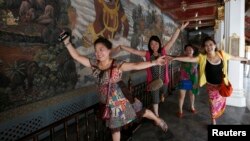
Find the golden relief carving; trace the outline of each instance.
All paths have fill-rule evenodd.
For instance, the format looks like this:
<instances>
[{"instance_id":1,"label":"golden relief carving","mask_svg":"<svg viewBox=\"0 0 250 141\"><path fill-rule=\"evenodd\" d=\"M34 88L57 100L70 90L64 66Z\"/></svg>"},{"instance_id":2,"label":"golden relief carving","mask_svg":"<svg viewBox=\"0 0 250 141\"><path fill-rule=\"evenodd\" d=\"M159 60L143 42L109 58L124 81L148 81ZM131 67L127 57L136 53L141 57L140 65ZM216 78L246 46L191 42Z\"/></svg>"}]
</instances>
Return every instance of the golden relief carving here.
<instances>
[{"instance_id":1,"label":"golden relief carving","mask_svg":"<svg viewBox=\"0 0 250 141\"><path fill-rule=\"evenodd\" d=\"M117 30L118 26L118 15L119 9L120 7L118 2L120 1L116 0L115 1L115 8L111 9L109 8L103 0L99 0L103 6L103 23L105 27L105 29L111 32L112 32L112 37L113 39L113 35L116 30ZM113 26L112 23L109 22L113 21Z\"/></svg>"},{"instance_id":2,"label":"golden relief carving","mask_svg":"<svg viewBox=\"0 0 250 141\"><path fill-rule=\"evenodd\" d=\"M215 24L214 29L218 29L219 27L219 25L221 21L219 20L215 20Z\"/></svg>"},{"instance_id":3,"label":"golden relief carving","mask_svg":"<svg viewBox=\"0 0 250 141\"><path fill-rule=\"evenodd\" d=\"M218 15L218 20L224 20L224 6L220 6L219 8L218 6L218 14L217 17Z\"/></svg>"},{"instance_id":4,"label":"golden relief carving","mask_svg":"<svg viewBox=\"0 0 250 141\"><path fill-rule=\"evenodd\" d=\"M101 14L100 18L101 16L102 21L96 21L101 19L96 19L94 23L89 24L87 28L87 32L84 33L82 38L83 42L83 45L86 47L90 47L94 41L99 37L97 36L105 36L105 34L107 38L112 39L114 38L115 34L117 31L119 26L119 22L121 21L123 23L120 23L120 24L124 23L127 19L126 15L123 13L119 20L119 16L120 6L119 0L114 0L114 5L113 3L112 8L108 7L107 3L103 0L98 0L99 3L97 4L100 4L100 8L102 8L101 13L97 13L97 14ZM103 22L97 26L104 26L102 27L96 27L95 22ZM97 9L96 12L98 11ZM99 28L99 32L98 30Z\"/></svg>"}]
</instances>

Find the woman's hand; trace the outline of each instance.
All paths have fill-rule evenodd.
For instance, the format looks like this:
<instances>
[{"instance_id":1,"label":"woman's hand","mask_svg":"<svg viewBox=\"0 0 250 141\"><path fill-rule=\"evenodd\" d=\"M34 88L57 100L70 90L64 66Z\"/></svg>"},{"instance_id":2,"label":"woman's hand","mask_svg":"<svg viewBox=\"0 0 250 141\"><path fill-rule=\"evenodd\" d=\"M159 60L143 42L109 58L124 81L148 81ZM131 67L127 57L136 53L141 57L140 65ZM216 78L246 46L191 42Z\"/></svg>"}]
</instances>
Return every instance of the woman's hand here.
<instances>
[{"instance_id":1,"label":"woman's hand","mask_svg":"<svg viewBox=\"0 0 250 141\"><path fill-rule=\"evenodd\" d=\"M122 50L122 45L120 45L118 46L119 50Z\"/></svg>"},{"instance_id":2,"label":"woman's hand","mask_svg":"<svg viewBox=\"0 0 250 141\"><path fill-rule=\"evenodd\" d=\"M250 65L250 60L247 60L247 57L246 60L241 61L241 63Z\"/></svg>"},{"instance_id":3,"label":"woman's hand","mask_svg":"<svg viewBox=\"0 0 250 141\"><path fill-rule=\"evenodd\" d=\"M174 57L170 56L166 56L166 61L170 62L174 60Z\"/></svg>"},{"instance_id":4,"label":"woman's hand","mask_svg":"<svg viewBox=\"0 0 250 141\"><path fill-rule=\"evenodd\" d=\"M66 47L69 43L70 45L70 36L66 38L63 40L63 41Z\"/></svg>"},{"instance_id":5,"label":"woman's hand","mask_svg":"<svg viewBox=\"0 0 250 141\"><path fill-rule=\"evenodd\" d=\"M119 53L121 50L121 45L116 46L118 47L112 48L110 55L112 58L116 57Z\"/></svg>"},{"instance_id":6,"label":"woman's hand","mask_svg":"<svg viewBox=\"0 0 250 141\"><path fill-rule=\"evenodd\" d=\"M197 89L198 88L198 84L193 84L193 89Z\"/></svg>"},{"instance_id":7,"label":"woman's hand","mask_svg":"<svg viewBox=\"0 0 250 141\"><path fill-rule=\"evenodd\" d=\"M184 22L186 23L182 23L181 27L178 28L181 30L181 31L185 29L189 23L190 22Z\"/></svg>"},{"instance_id":8,"label":"woman's hand","mask_svg":"<svg viewBox=\"0 0 250 141\"><path fill-rule=\"evenodd\" d=\"M165 65L166 63L166 58L165 60L166 56L161 56L157 58L155 63L157 64L155 65Z\"/></svg>"}]
</instances>

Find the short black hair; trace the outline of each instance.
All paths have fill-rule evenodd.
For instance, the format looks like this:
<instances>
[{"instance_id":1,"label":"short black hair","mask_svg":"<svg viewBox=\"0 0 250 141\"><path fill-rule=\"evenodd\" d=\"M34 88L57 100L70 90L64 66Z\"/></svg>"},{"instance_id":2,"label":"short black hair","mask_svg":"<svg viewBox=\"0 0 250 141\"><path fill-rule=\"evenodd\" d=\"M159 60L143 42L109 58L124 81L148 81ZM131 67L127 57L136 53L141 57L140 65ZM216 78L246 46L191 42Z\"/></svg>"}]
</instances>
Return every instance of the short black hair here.
<instances>
[{"instance_id":1,"label":"short black hair","mask_svg":"<svg viewBox=\"0 0 250 141\"><path fill-rule=\"evenodd\" d=\"M108 48L106 49L112 49L112 43L106 38L101 36L97 38L94 43L94 47L97 45L95 44L101 43L106 47Z\"/></svg>"},{"instance_id":2,"label":"short black hair","mask_svg":"<svg viewBox=\"0 0 250 141\"><path fill-rule=\"evenodd\" d=\"M153 54L153 51L150 46L151 41L155 41L159 43L158 53L161 54L161 42L159 37L155 35L154 35L150 37L148 44L148 49L151 55Z\"/></svg>"},{"instance_id":3,"label":"short black hair","mask_svg":"<svg viewBox=\"0 0 250 141\"><path fill-rule=\"evenodd\" d=\"M184 49L185 51L187 47L191 47L194 51L194 48L192 44L186 44L184 47Z\"/></svg>"}]
</instances>

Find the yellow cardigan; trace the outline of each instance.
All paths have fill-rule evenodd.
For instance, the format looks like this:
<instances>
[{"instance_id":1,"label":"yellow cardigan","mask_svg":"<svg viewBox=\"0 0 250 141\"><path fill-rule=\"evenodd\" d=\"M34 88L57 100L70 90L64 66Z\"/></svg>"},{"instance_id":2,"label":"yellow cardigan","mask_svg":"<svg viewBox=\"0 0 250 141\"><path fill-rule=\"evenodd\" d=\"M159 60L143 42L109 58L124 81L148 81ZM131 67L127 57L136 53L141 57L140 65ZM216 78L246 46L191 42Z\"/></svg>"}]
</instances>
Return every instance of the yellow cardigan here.
<instances>
[{"instance_id":1,"label":"yellow cardigan","mask_svg":"<svg viewBox=\"0 0 250 141\"><path fill-rule=\"evenodd\" d=\"M198 57L199 69L199 75L200 77L199 82L199 86L202 87L205 83L206 85L207 80L206 82L205 69L206 64L207 60L206 62L207 58L207 55L199 54L200 55L196 57ZM222 57L218 51L215 52L222 58L223 62L223 71L225 75L225 76L224 80L226 85L228 84L228 80L227 67L228 61L231 57L231 55L226 53L227 52L221 51L223 55L223 59Z\"/></svg>"}]
</instances>

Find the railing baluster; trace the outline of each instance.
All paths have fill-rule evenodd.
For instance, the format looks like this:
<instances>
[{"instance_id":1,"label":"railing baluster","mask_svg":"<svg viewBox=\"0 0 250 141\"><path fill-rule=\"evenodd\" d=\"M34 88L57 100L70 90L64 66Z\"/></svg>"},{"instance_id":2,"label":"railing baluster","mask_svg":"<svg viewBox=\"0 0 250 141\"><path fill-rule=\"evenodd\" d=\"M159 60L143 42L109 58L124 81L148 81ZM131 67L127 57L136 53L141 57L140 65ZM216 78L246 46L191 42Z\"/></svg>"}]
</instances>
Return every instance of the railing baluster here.
<instances>
[{"instance_id":1,"label":"railing baluster","mask_svg":"<svg viewBox=\"0 0 250 141\"><path fill-rule=\"evenodd\" d=\"M38 135L37 135L33 137L33 141L38 141Z\"/></svg>"},{"instance_id":2,"label":"railing baluster","mask_svg":"<svg viewBox=\"0 0 250 141\"><path fill-rule=\"evenodd\" d=\"M76 122L76 127L77 137L77 141L81 140L80 139L79 128L79 116L78 116L75 118Z\"/></svg>"},{"instance_id":3,"label":"railing baluster","mask_svg":"<svg viewBox=\"0 0 250 141\"><path fill-rule=\"evenodd\" d=\"M98 122L97 113L97 109L94 109L94 129L95 127L94 132L94 139L95 141L99 140L99 133L98 128L99 130L98 125L99 125Z\"/></svg>"},{"instance_id":4,"label":"railing baluster","mask_svg":"<svg viewBox=\"0 0 250 141\"><path fill-rule=\"evenodd\" d=\"M68 136L67 127L67 121L65 121L64 124L64 131L65 135L64 133L65 137L65 141L67 141Z\"/></svg>"},{"instance_id":5,"label":"railing baluster","mask_svg":"<svg viewBox=\"0 0 250 141\"><path fill-rule=\"evenodd\" d=\"M91 140L90 139L89 130L89 123L88 114L87 113L89 112L86 112L86 133L87 141Z\"/></svg>"},{"instance_id":6,"label":"railing baluster","mask_svg":"<svg viewBox=\"0 0 250 141\"><path fill-rule=\"evenodd\" d=\"M53 141L54 141L54 128L53 126L50 130L50 140Z\"/></svg>"}]
</instances>

